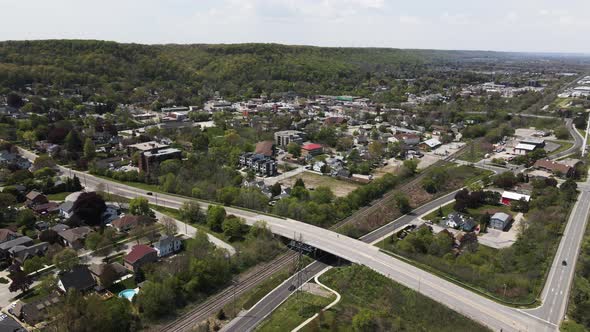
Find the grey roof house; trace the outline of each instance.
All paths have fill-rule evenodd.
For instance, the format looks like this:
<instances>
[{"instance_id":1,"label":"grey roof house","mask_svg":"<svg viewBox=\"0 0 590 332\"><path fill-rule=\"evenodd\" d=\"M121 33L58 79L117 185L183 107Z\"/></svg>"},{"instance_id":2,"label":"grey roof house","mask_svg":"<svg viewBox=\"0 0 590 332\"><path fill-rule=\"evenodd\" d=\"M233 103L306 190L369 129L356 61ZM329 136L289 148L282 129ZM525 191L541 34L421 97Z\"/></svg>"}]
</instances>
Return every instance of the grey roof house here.
<instances>
[{"instance_id":1,"label":"grey roof house","mask_svg":"<svg viewBox=\"0 0 590 332\"><path fill-rule=\"evenodd\" d=\"M503 212L497 212L491 217L489 226L494 229L503 230L505 229L512 220L512 218L510 215Z\"/></svg>"}]
</instances>

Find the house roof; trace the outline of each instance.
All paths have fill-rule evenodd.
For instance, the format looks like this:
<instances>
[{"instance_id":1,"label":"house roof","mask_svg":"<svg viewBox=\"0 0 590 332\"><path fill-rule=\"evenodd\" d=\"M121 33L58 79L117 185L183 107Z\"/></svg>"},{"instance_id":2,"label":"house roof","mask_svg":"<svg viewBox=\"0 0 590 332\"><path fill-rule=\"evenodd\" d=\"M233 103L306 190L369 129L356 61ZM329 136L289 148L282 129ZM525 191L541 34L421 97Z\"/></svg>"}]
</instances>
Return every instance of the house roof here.
<instances>
[{"instance_id":1,"label":"house roof","mask_svg":"<svg viewBox=\"0 0 590 332\"><path fill-rule=\"evenodd\" d=\"M503 212L497 212L490 218L492 219L496 219L500 220L504 222L510 221L512 217L510 215Z\"/></svg>"},{"instance_id":2,"label":"house roof","mask_svg":"<svg viewBox=\"0 0 590 332\"><path fill-rule=\"evenodd\" d=\"M51 227L51 231L52 230L59 233L69 229L71 228L69 226L64 224L59 223Z\"/></svg>"},{"instance_id":3,"label":"house roof","mask_svg":"<svg viewBox=\"0 0 590 332\"><path fill-rule=\"evenodd\" d=\"M22 236L17 238L0 244L0 250L8 250L16 246L22 245L26 245L32 243L33 241L30 237L26 236Z\"/></svg>"},{"instance_id":4,"label":"house roof","mask_svg":"<svg viewBox=\"0 0 590 332\"><path fill-rule=\"evenodd\" d=\"M122 275L126 273L128 271L127 270L124 266L117 262L113 262L115 263L104 264L106 263L98 264L91 264L88 268L91 273L95 275L100 277L103 273L106 267L106 266L110 265L118 275Z\"/></svg>"},{"instance_id":5,"label":"house roof","mask_svg":"<svg viewBox=\"0 0 590 332\"><path fill-rule=\"evenodd\" d=\"M124 260L129 263L133 264L140 259L147 255L151 253L156 253L156 250L149 246L142 244L138 245L135 245L130 252L126 255Z\"/></svg>"},{"instance_id":6,"label":"house roof","mask_svg":"<svg viewBox=\"0 0 590 332\"><path fill-rule=\"evenodd\" d=\"M322 145L314 143L309 143L302 146L303 151L304 150L306 150L308 151L322 149Z\"/></svg>"},{"instance_id":7,"label":"house roof","mask_svg":"<svg viewBox=\"0 0 590 332\"><path fill-rule=\"evenodd\" d=\"M553 172L560 172L564 174L567 174L572 168L571 166L563 164L562 163L550 160L537 160L534 165L534 167L547 169Z\"/></svg>"},{"instance_id":8,"label":"house roof","mask_svg":"<svg viewBox=\"0 0 590 332\"><path fill-rule=\"evenodd\" d=\"M66 201L59 205L59 208L60 210L65 212L68 213L73 211L73 201Z\"/></svg>"},{"instance_id":9,"label":"house roof","mask_svg":"<svg viewBox=\"0 0 590 332\"><path fill-rule=\"evenodd\" d=\"M5 229L0 229L0 243L5 242L20 236L19 234L12 231L13 230Z\"/></svg>"},{"instance_id":10,"label":"house roof","mask_svg":"<svg viewBox=\"0 0 590 332\"><path fill-rule=\"evenodd\" d=\"M273 154L273 148L274 142L269 140L270 141L263 141L256 143L255 152L257 154L261 154L265 156L272 156Z\"/></svg>"},{"instance_id":11,"label":"house roof","mask_svg":"<svg viewBox=\"0 0 590 332\"><path fill-rule=\"evenodd\" d=\"M520 143L516 145L515 149L519 149L523 150L532 151L536 148L536 145L521 143Z\"/></svg>"},{"instance_id":12,"label":"house roof","mask_svg":"<svg viewBox=\"0 0 590 332\"><path fill-rule=\"evenodd\" d=\"M442 144L439 140L435 138L432 138L423 142L422 143L430 147L431 148L433 148Z\"/></svg>"},{"instance_id":13,"label":"house roof","mask_svg":"<svg viewBox=\"0 0 590 332\"><path fill-rule=\"evenodd\" d=\"M502 194L502 198L504 198L512 200L519 200L524 198L527 201L531 200L529 195L527 195L513 192L505 191Z\"/></svg>"},{"instance_id":14,"label":"house roof","mask_svg":"<svg viewBox=\"0 0 590 332\"><path fill-rule=\"evenodd\" d=\"M27 199L30 200L34 200L38 197L43 196L43 194L34 190L32 191L30 191L26 196Z\"/></svg>"},{"instance_id":15,"label":"house roof","mask_svg":"<svg viewBox=\"0 0 590 332\"><path fill-rule=\"evenodd\" d=\"M158 242L154 244L154 246L159 248L161 247L180 240L176 237L175 236L163 235L159 240Z\"/></svg>"},{"instance_id":16,"label":"house roof","mask_svg":"<svg viewBox=\"0 0 590 332\"><path fill-rule=\"evenodd\" d=\"M80 291L89 289L95 286L96 283L91 274L88 267L79 265L75 267L70 271L63 273L59 278L65 290L67 291L70 289L75 289Z\"/></svg>"},{"instance_id":17,"label":"house roof","mask_svg":"<svg viewBox=\"0 0 590 332\"><path fill-rule=\"evenodd\" d=\"M128 226L135 226L141 223L148 223L152 221L153 221L153 219L149 217L145 216L129 215L125 215L112 221L111 223L114 227L121 228Z\"/></svg>"},{"instance_id":18,"label":"house roof","mask_svg":"<svg viewBox=\"0 0 590 332\"><path fill-rule=\"evenodd\" d=\"M84 239L88 234L92 232L92 228L85 226L81 226L83 227L79 227L66 230L58 233L60 236L66 240L71 243L81 239Z\"/></svg>"}]
</instances>

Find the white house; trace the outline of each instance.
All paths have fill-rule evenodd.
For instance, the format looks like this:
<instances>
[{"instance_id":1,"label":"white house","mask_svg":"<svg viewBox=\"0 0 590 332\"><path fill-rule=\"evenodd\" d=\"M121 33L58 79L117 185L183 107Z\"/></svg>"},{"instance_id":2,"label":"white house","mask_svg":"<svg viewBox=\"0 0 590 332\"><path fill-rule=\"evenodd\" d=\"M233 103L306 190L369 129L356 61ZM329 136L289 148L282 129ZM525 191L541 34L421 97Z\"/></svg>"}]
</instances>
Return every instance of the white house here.
<instances>
[{"instance_id":1,"label":"white house","mask_svg":"<svg viewBox=\"0 0 590 332\"><path fill-rule=\"evenodd\" d=\"M166 236L162 236L158 242L154 244L154 249L156 250L158 257L163 257L179 251L182 247L182 243L180 239L174 236L164 235Z\"/></svg>"},{"instance_id":2,"label":"white house","mask_svg":"<svg viewBox=\"0 0 590 332\"><path fill-rule=\"evenodd\" d=\"M532 144L518 143L514 149L514 154L517 155L526 155L526 154L535 150L537 146Z\"/></svg>"}]
</instances>

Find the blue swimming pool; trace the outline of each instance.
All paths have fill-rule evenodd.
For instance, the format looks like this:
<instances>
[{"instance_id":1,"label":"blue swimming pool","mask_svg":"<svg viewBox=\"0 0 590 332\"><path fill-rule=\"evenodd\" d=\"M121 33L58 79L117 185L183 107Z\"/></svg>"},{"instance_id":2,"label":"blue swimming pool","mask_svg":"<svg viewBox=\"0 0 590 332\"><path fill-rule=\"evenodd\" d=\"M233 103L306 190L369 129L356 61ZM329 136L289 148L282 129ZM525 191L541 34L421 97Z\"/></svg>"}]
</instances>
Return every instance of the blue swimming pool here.
<instances>
[{"instance_id":1,"label":"blue swimming pool","mask_svg":"<svg viewBox=\"0 0 590 332\"><path fill-rule=\"evenodd\" d=\"M135 289L126 289L120 292L119 292L118 296L122 298L127 298L130 302L136 294L137 294L139 290L137 288Z\"/></svg>"}]
</instances>

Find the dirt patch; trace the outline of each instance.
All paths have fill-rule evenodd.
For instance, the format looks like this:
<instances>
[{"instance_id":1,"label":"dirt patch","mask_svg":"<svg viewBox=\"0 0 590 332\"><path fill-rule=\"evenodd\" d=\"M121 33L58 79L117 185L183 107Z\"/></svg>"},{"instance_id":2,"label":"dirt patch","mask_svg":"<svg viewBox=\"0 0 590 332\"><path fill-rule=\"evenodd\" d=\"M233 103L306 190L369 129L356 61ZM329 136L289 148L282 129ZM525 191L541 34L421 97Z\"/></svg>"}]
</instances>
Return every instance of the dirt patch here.
<instances>
[{"instance_id":1,"label":"dirt patch","mask_svg":"<svg viewBox=\"0 0 590 332\"><path fill-rule=\"evenodd\" d=\"M346 196L351 192L360 186L359 184L337 179L326 175L321 175L307 171L285 179L280 181L283 185L292 187L296 181L296 180L300 178L304 181L306 188L310 189L314 189L320 186L324 186L331 189L335 196L340 197Z\"/></svg>"}]
</instances>

